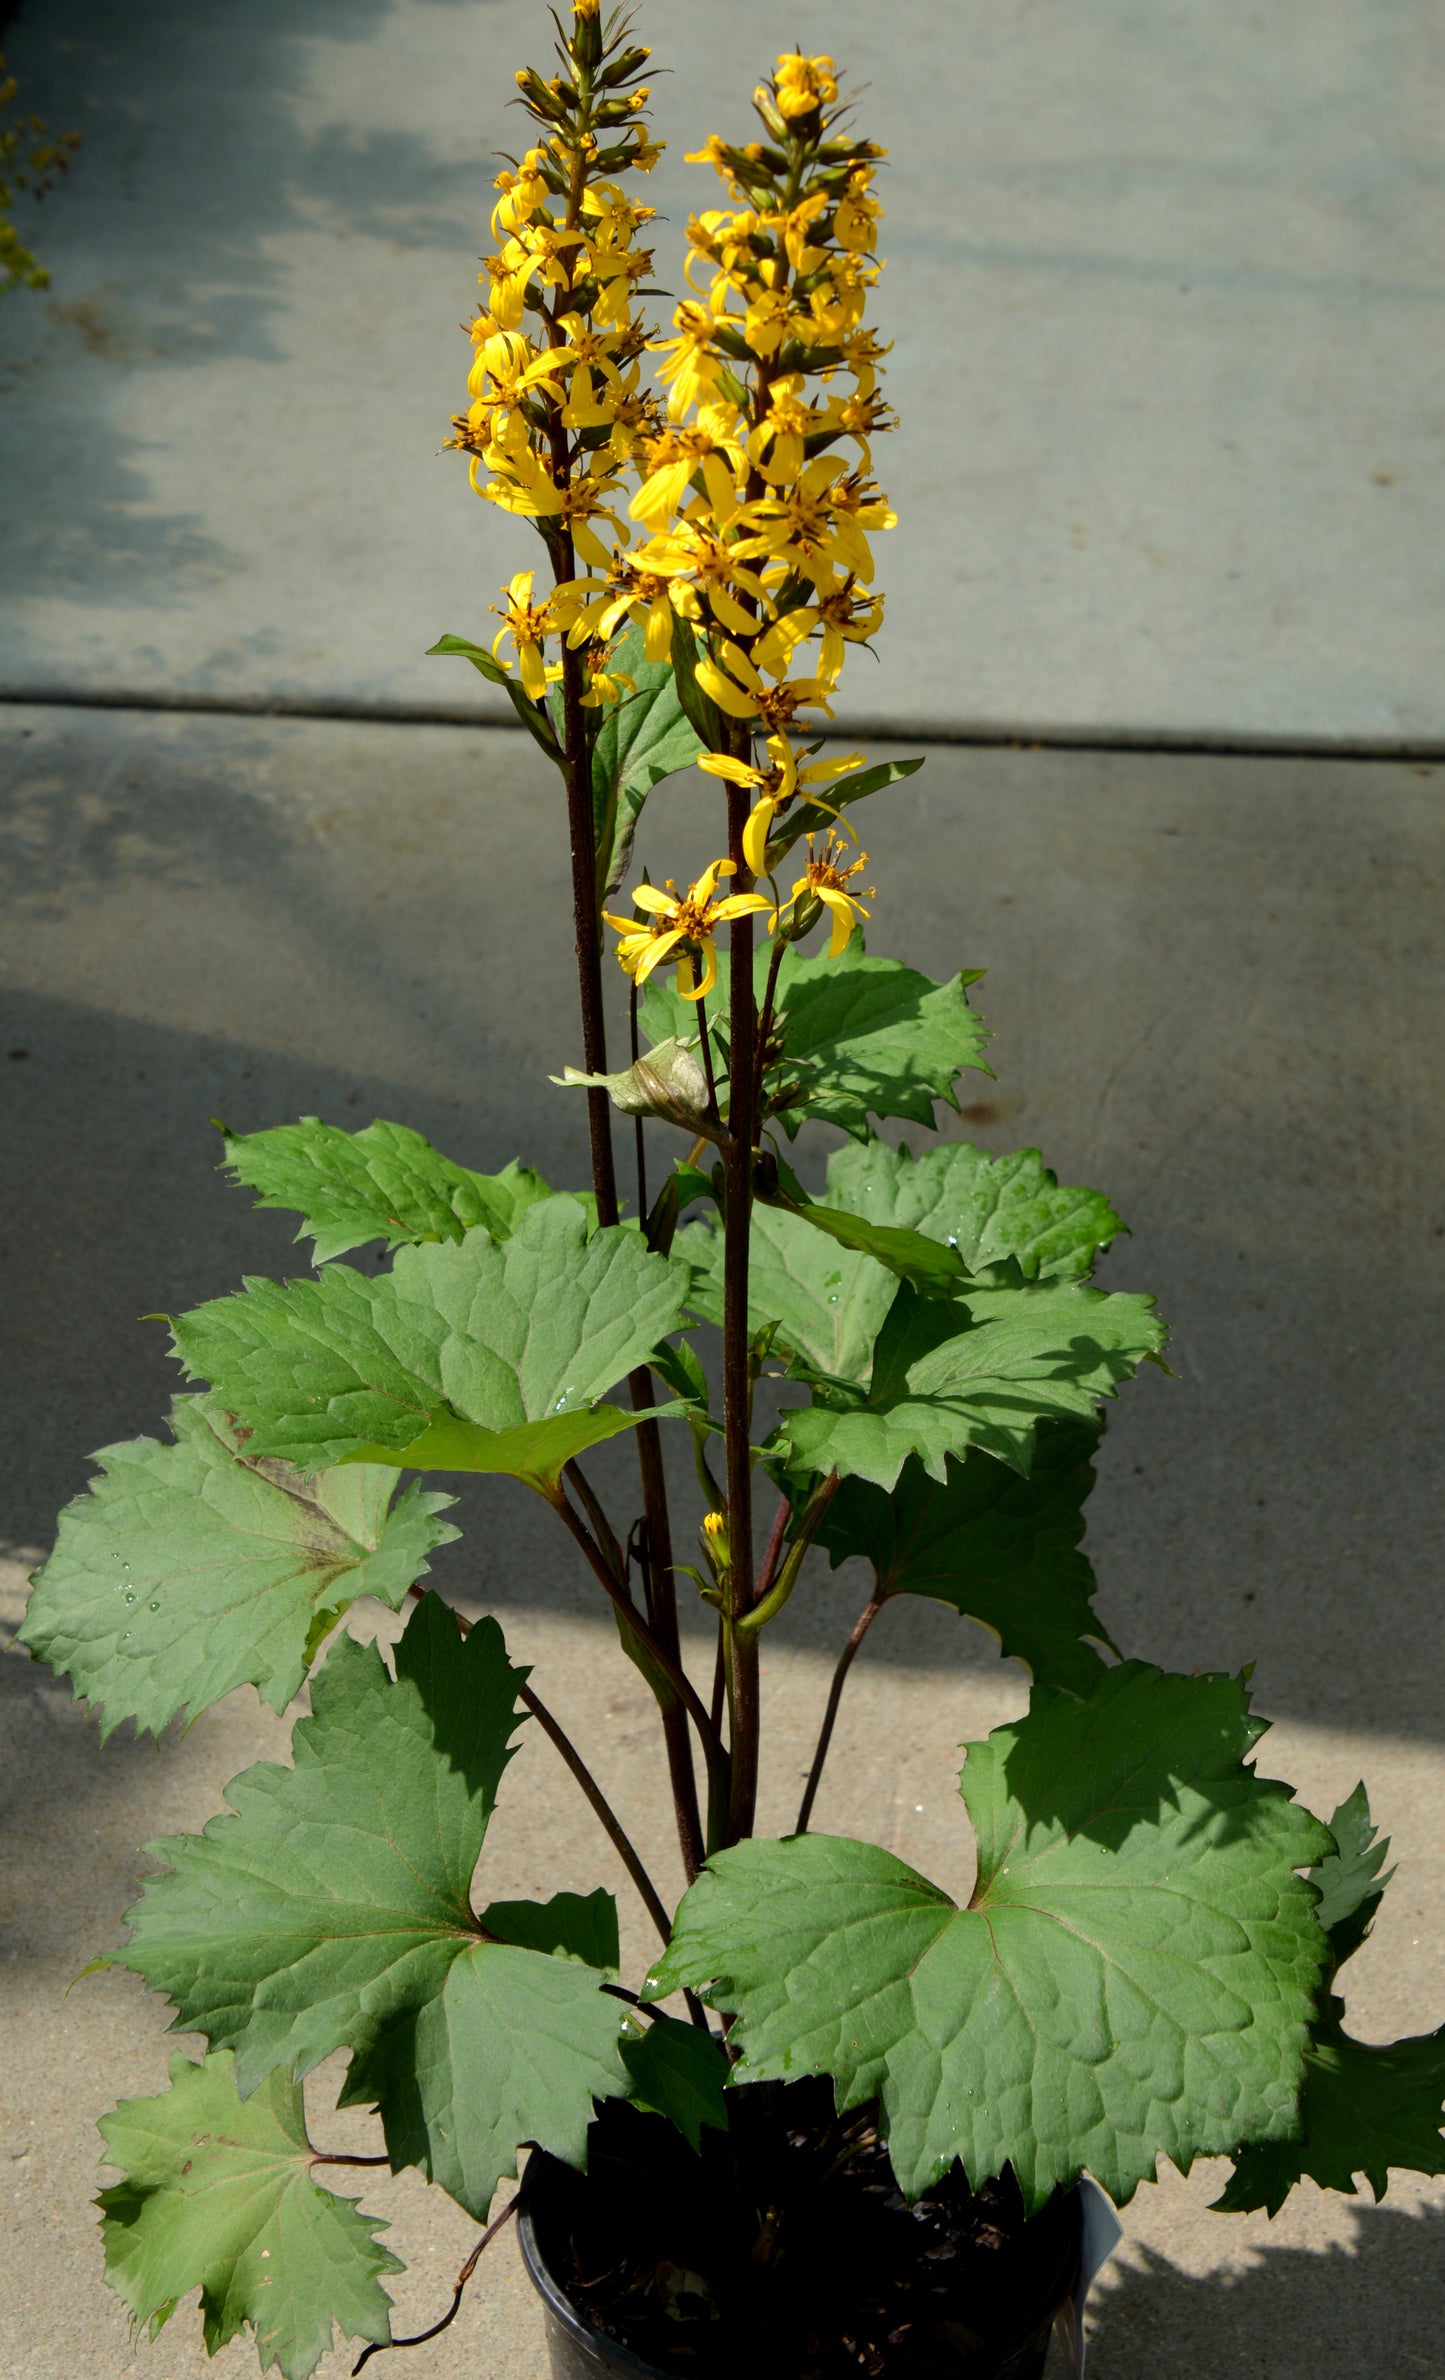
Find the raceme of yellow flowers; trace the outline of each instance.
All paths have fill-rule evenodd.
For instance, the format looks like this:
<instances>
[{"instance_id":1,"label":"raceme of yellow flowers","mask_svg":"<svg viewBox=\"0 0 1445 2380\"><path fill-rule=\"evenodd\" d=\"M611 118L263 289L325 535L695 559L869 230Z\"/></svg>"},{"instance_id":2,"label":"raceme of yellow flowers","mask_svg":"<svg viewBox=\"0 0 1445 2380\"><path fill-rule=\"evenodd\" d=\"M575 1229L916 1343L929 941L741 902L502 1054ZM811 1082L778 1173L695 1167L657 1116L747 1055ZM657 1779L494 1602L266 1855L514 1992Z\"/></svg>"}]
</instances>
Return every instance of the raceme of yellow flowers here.
<instances>
[{"instance_id":1,"label":"raceme of yellow flowers","mask_svg":"<svg viewBox=\"0 0 1445 2380\"><path fill-rule=\"evenodd\" d=\"M511 639L523 689L536 700L559 674L562 643L586 657L587 699L596 707L625 696L632 682L606 666L609 645L629 621L642 628L647 661L668 662L678 621L699 640L696 681L715 707L720 729L699 767L752 796L737 891L720 904L712 888L733 866L718 861L687 895L664 902L644 887L643 917L615 918L623 967L640 981L664 955L679 959L679 989L699 996L692 959L714 975L710 930L680 931L679 920L718 922L764 873L773 824L796 800L827 812L827 788L861 759L812 760L850 644L868 641L883 619L870 537L896 520L872 475L872 439L894 425L879 388L886 352L865 321L881 211L872 189L881 149L848 131L832 59L786 54L753 98L765 137L737 147L713 136L691 161L713 165L732 204L689 221L688 298L675 309L671 338L649 340L632 307L653 260L636 238L651 217L611 177L657 159L639 115L647 91L635 81L648 56L611 25L605 47L595 7L578 7L558 78L518 75L523 101L547 137L498 180L497 254L487 261L488 306L473 326L472 410L456 426L480 494L535 521L549 545L554 585L538 602L529 572L511 580L497 646ZM831 833L784 897L776 890L768 925L793 940L827 913L837 953L864 912L849 884L860 868ZM656 354L666 416L640 379L644 347ZM623 519L624 479L637 481Z\"/></svg>"}]
</instances>

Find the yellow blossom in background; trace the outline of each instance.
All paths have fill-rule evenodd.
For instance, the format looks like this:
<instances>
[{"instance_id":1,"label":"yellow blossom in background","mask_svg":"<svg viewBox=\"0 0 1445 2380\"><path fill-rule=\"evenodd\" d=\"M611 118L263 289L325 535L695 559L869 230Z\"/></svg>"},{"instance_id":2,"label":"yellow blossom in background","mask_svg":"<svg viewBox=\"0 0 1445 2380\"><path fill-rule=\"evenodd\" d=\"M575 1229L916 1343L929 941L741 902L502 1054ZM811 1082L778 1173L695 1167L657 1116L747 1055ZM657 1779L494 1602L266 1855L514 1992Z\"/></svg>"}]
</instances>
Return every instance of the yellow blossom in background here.
<instances>
[{"instance_id":1,"label":"yellow blossom in background","mask_svg":"<svg viewBox=\"0 0 1445 2380\"><path fill-rule=\"evenodd\" d=\"M621 936L617 954L621 966L640 988L660 962L678 953L677 988L683 997L699 1001L711 990L718 973L714 936L720 923L771 906L763 896L753 893L732 894L720 900L713 898L717 881L736 872L732 860L715 860L682 896L670 878L664 890L644 883L633 892L633 903L658 922L652 925L610 914L604 920ZM705 967L701 981L695 979L694 962L700 956Z\"/></svg>"}]
</instances>

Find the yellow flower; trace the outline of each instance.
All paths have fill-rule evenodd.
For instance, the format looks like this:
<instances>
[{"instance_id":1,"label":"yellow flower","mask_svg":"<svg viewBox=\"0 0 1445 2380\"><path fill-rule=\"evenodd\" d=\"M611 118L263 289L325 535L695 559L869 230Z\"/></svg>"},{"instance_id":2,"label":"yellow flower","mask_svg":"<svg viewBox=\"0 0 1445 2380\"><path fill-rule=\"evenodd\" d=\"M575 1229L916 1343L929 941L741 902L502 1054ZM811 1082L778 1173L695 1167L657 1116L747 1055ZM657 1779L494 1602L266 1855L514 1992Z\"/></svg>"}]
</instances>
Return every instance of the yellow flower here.
<instances>
[{"instance_id":1,"label":"yellow flower","mask_svg":"<svg viewBox=\"0 0 1445 2380\"><path fill-rule=\"evenodd\" d=\"M716 345L715 325L704 306L685 302L674 313L674 327L679 336L670 341L652 343L654 351L669 359L658 366L658 377L665 385L670 384L668 414L675 421L681 420L692 407L712 392L724 365Z\"/></svg>"},{"instance_id":2,"label":"yellow flower","mask_svg":"<svg viewBox=\"0 0 1445 2380\"><path fill-rule=\"evenodd\" d=\"M556 591L559 617L568 630L568 643L575 646L589 640L610 641L625 617L644 629L644 658L651 663L665 663L670 658L674 609L669 578L646 567L646 553L638 557L620 555L613 557L604 583L575 580Z\"/></svg>"},{"instance_id":3,"label":"yellow flower","mask_svg":"<svg viewBox=\"0 0 1445 2380\"><path fill-rule=\"evenodd\" d=\"M744 541L732 546L693 519L683 519L668 533L651 538L638 556L639 561L670 582L673 608L685 617L704 624L700 604L705 601L711 620L733 636L753 637L759 625L757 611L766 616L770 608L764 582L747 566L746 557L755 548ZM744 608L739 595L747 595L758 609L751 613Z\"/></svg>"},{"instance_id":4,"label":"yellow flower","mask_svg":"<svg viewBox=\"0 0 1445 2380\"><path fill-rule=\"evenodd\" d=\"M606 644L598 644L588 653L589 683L581 698L584 707L611 708L622 699L624 692L630 696L637 694L636 681L627 672L609 666Z\"/></svg>"},{"instance_id":5,"label":"yellow flower","mask_svg":"<svg viewBox=\"0 0 1445 2380\"><path fill-rule=\"evenodd\" d=\"M621 965L639 987L662 960L677 952L677 989L682 997L698 1001L711 990L718 973L714 936L718 926L730 919L771 906L764 897L755 893L734 894L717 901L713 896L718 879L736 873L733 861L715 860L681 897L670 878L664 890L644 883L633 892L634 905L659 922L652 925L609 914L604 919L622 937L616 952ZM695 983L693 961L700 956L705 964L702 980Z\"/></svg>"},{"instance_id":6,"label":"yellow flower","mask_svg":"<svg viewBox=\"0 0 1445 2380\"><path fill-rule=\"evenodd\" d=\"M736 418L734 409L725 405L704 406L692 427L668 426L648 448L645 458L645 477L629 508L631 517L653 528L663 528L684 500L695 477L701 475L712 517L725 524L739 507L736 479L746 474L746 454L732 432Z\"/></svg>"},{"instance_id":7,"label":"yellow flower","mask_svg":"<svg viewBox=\"0 0 1445 2380\"><path fill-rule=\"evenodd\" d=\"M821 788L864 764L864 755L856 753L799 768L789 738L776 734L766 739L770 765L764 770L727 755L709 753L698 756L697 765L707 773L753 791L758 797L744 828L742 845L745 864L756 877L765 874L766 848L775 818L797 797L836 816L821 796ZM852 837L852 828L843 829Z\"/></svg>"},{"instance_id":8,"label":"yellow flower","mask_svg":"<svg viewBox=\"0 0 1445 2380\"><path fill-rule=\"evenodd\" d=\"M507 610L494 605L490 608L505 622L493 643L494 657L502 641L510 635L515 647L523 691L534 701L543 699L548 683L561 677L560 665L546 665L542 649L544 639L558 630L550 600L534 606L531 599L535 572L528 571L515 574L507 586Z\"/></svg>"},{"instance_id":9,"label":"yellow flower","mask_svg":"<svg viewBox=\"0 0 1445 2380\"><path fill-rule=\"evenodd\" d=\"M880 205L870 194L872 167L857 167L850 175L847 188L837 207L834 226L835 237L844 249L854 253L865 253L872 250L883 211Z\"/></svg>"},{"instance_id":10,"label":"yellow flower","mask_svg":"<svg viewBox=\"0 0 1445 2380\"><path fill-rule=\"evenodd\" d=\"M809 838L809 858L804 873L795 880L789 905L794 922L805 916L812 901L828 909L831 919L830 958L841 956L859 920L869 917L860 897L847 889L850 880L866 866L867 854L863 852L844 870L836 864L845 854L836 829L829 829L821 853L815 851L814 839ZM781 911L775 909L769 926L778 926ZM866 888L867 899L876 897L873 888Z\"/></svg>"},{"instance_id":11,"label":"yellow flower","mask_svg":"<svg viewBox=\"0 0 1445 2380\"><path fill-rule=\"evenodd\" d=\"M834 61L828 56L810 58L797 54L784 54L778 59L775 77L776 100L781 114L790 121L810 113L820 106L835 104L838 94Z\"/></svg>"},{"instance_id":12,"label":"yellow flower","mask_svg":"<svg viewBox=\"0 0 1445 2380\"><path fill-rule=\"evenodd\" d=\"M503 194L493 212L491 220L494 237L501 239L505 233L514 232L548 201L549 190L543 171L543 151L532 149L526 152L518 170L505 169L495 178L494 187Z\"/></svg>"},{"instance_id":13,"label":"yellow flower","mask_svg":"<svg viewBox=\"0 0 1445 2380\"><path fill-rule=\"evenodd\" d=\"M857 594L855 580L849 576L828 592L818 592L814 603L787 612L753 647L753 659L759 667L780 678L788 673L797 647L817 632L822 632L817 667L819 678L835 686L844 666L847 642L866 643L876 632L882 621L885 600L882 594Z\"/></svg>"},{"instance_id":14,"label":"yellow flower","mask_svg":"<svg viewBox=\"0 0 1445 2380\"><path fill-rule=\"evenodd\" d=\"M828 699L832 687L813 679L767 686L749 657L732 641L724 640L721 651L726 671L709 657L699 660L696 679L713 701L733 718L761 718L768 733L786 731L800 708L820 708L831 715Z\"/></svg>"},{"instance_id":15,"label":"yellow flower","mask_svg":"<svg viewBox=\"0 0 1445 2380\"><path fill-rule=\"evenodd\" d=\"M776 379L769 393L768 412L749 435L747 453L770 484L787 484L796 480L804 467L807 437L822 435L835 428L834 406L819 414L805 401L803 376L796 374Z\"/></svg>"}]
</instances>

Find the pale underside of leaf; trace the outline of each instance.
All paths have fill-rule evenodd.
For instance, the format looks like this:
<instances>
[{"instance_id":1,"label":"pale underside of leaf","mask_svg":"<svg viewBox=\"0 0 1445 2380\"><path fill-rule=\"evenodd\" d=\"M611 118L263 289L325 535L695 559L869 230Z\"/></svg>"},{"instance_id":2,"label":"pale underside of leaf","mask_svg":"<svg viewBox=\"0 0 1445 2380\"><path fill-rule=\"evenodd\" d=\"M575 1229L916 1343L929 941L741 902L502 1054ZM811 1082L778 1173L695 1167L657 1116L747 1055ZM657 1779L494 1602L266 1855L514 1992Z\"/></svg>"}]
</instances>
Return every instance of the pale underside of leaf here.
<instances>
[{"instance_id":1,"label":"pale underside of leaf","mask_svg":"<svg viewBox=\"0 0 1445 2380\"><path fill-rule=\"evenodd\" d=\"M37 1577L20 1638L33 1654L72 1679L76 1693L100 1705L103 1739L125 1718L156 1735L183 1708L191 1718L240 1684L249 1683L279 1712L299 1690L318 1640L359 1596L372 1596L396 1610L428 1568L427 1555L458 1532L435 1516L452 1500L411 1486L389 1511L396 1471L366 1466L320 1471L311 1479L276 1459L254 1458L215 1398L182 1398L172 1411L173 1445L144 1438L104 1449L95 1457L103 1475L61 1515L56 1550Z\"/></svg>"},{"instance_id":2,"label":"pale underside of leaf","mask_svg":"<svg viewBox=\"0 0 1445 2380\"><path fill-rule=\"evenodd\" d=\"M262 2370L278 2365L286 2380L306 2380L332 2344L334 2326L347 2336L378 2343L389 2341L389 2300L379 2281L403 2266L373 2235L387 2226L314 2182L300 2089L289 2075L278 2072L246 2103L237 2098L230 2054L216 2053L197 2066L178 2053L171 2061L171 2089L155 2098L126 2100L101 2123L108 2161L126 2177L100 2194L107 2277L139 2325L157 2332L180 2299L199 2286L208 2353L215 2354L248 2323L253 2327Z\"/></svg>"}]
</instances>

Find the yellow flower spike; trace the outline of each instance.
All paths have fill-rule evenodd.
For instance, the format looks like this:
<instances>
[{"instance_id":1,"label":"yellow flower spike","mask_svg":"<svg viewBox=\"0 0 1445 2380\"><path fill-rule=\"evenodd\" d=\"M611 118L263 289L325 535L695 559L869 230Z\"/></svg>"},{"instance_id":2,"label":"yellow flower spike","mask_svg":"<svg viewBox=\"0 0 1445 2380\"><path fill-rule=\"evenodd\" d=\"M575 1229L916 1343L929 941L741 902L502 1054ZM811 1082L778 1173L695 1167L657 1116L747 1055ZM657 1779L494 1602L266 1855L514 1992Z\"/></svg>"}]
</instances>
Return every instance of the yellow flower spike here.
<instances>
[{"instance_id":1,"label":"yellow flower spike","mask_svg":"<svg viewBox=\"0 0 1445 2380\"><path fill-rule=\"evenodd\" d=\"M689 964L700 955L704 970L701 981L691 986L678 982L683 997L700 1001L717 980L716 927L732 918L771 907L766 898L756 893L732 894L720 900L713 898L718 880L736 872L731 859L715 860L682 896L671 878L663 889L644 883L633 892L633 904L658 922L654 925L641 924L635 919L606 914L605 920L621 937L617 953L620 964L639 987L662 961L675 952Z\"/></svg>"}]
</instances>

